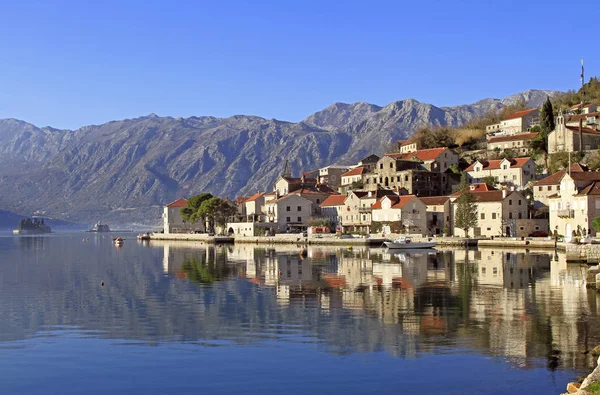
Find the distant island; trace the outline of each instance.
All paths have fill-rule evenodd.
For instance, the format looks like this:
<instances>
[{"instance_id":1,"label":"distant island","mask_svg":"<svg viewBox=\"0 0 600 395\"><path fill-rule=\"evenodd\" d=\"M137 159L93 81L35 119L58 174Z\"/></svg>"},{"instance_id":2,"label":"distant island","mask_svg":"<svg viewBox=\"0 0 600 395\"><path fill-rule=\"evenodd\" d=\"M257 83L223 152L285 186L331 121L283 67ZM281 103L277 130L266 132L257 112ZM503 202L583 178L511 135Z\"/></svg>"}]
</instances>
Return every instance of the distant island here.
<instances>
[{"instance_id":1,"label":"distant island","mask_svg":"<svg viewBox=\"0 0 600 395\"><path fill-rule=\"evenodd\" d=\"M40 219L34 218L33 220L30 218L21 220L17 229L13 230L13 234L24 234L22 235L31 234L40 234L51 233L51 228L44 223L44 219Z\"/></svg>"}]
</instances>

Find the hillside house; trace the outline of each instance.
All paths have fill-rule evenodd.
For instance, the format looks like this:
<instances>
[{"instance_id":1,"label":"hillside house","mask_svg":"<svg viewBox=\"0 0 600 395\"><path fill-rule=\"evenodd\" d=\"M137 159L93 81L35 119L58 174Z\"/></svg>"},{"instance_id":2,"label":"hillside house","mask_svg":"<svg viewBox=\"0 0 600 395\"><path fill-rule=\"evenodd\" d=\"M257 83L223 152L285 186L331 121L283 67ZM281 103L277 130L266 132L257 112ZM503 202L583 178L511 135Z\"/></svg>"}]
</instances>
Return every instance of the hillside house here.
<instances>
[{"instance_id":1,"label":"hillside house","mask_svg":"<svg viewBox=\"0 0 600 395\"><path fill-rule=\"evenodd\" d=\"M486 126L486 134L494 134L513 135L527 132L534 126L539 124L540 113L538 109L529 109L514 113L502 120L497 124Z\"/></svg>"},{"instance_id":2,"label":"hillside house","mask_svg":"<svg viewBox=\"0 0 600 395\"><path fill-rule=\"evenodd\" d=\"M245 208L246 216L255 218L257 219L262 217L264 213L262 212L262 208L265 203L265 192L260 192L248 198L244 203Z\"/></svg>"},{"instance_id":3,"label":"hillside house","mask_svg":"<svg viewBox=\"0 0 600 395\"><path fill-rule=\"evenodd\" d=\"M512 186L522 188L535 179L535 162L529 157L493 160L478 160L473 163L465 170L471 183L482 183L486 177L494 177L495 181L506 186Z\"/></svg>"},{"instance_id":4,"label":"hillside house","mask_svg":"<svg viewBox=\"0 0 600 395\"><path fill-rule=\"evenodd\" d=\"M379 188L373 191L367 191L363 190L359 191L350 191L347 193L347 197L344 201L344 209L342 219L342 224L344 231L355 232L362 232L369 233L371 229L372 213L372 205L377 202L377 200L384 196L391 195L396 195L393 191L386 189Z\"/></svg>"},{"instance_id":5,"label":"hillside house","mask_svg":"<svg viewBox=\"0 0 600 395\"><path fill-rule=\"evenodd\" d=\"M398 140L397 143L398 147L398 151L401 153L409 153L418 151L420 149L420 145L419 142L416 138L412 138L408 140Z\"/></svg>"},{"instance_id":6,"label":"hillside house","mask_svg":"<svg viewBox=\"0 0 600 395\"><path fill-rule=\"evenodd\" d=\"M531 146L532 141L538 136L538 133L524 133L510 136L492 137L487 140L487 150L491 152L496 151L512 150L516 155L527 155L532 151Z\"/></svg>"},{"instance_id":7,"label":"hillside house","mask_svg":"<svg viewBox=\"0 0 600 395\"><path fill-rule=\"evenodd\" d=\"M341 176L342 181L341 186L344 187L349 187L352 183L356 183L363 184L363 175L368 173L367 167L360 166L349 170Z\"/></svg>"},{"instance_id":8,"label":"hillside house","mask_svg":"<svg viewBox=\"0 0 600 395\"><path fill-rule=\"evenodd\" d=\"M342 179L342 175L350 170L350 166L344 166L332 165L319 169L319 174L318 179L320 184L324 184L333 189L337 189L341 185L343 185Z\"/></svg>"}]
</instances>

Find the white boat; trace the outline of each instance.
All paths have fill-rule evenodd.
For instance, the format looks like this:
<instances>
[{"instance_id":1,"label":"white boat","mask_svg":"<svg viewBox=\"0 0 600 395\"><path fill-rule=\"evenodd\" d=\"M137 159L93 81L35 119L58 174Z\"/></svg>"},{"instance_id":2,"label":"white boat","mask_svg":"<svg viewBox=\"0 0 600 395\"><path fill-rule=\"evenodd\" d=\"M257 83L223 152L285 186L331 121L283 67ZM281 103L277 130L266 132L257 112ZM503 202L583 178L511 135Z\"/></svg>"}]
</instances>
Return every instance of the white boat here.
<instances>
[{"instance_id":1,"label":"white boat","mask_svg":"<svg viewBox=\"0 0 600 395\"><path fill-rule=\"evenodd\" d=\"M392 249L412 250L413 249L426 249L435 247L437 243L433 241L413 241L411 237L405 236L393 241L387 241L383 243L387 248Z\"/></svg>"}]
</instances>

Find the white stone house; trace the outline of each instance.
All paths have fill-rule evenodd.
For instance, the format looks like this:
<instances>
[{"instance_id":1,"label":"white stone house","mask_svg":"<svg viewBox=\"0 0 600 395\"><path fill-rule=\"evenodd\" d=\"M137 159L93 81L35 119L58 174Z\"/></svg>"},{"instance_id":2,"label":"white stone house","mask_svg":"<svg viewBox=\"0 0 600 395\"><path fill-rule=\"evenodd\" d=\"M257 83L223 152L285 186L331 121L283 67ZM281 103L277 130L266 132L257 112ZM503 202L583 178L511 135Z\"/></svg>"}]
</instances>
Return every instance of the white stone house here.
<instances>
[{"instance_id":1,"label":"white stone house","mask_svg":"<svg viewBox=\"0 0 600 395\"><path fill-rule=\"evenodd\" d=\"M312 207L313 203L309 200L297 194L289 194L279 198L271 200L265 203L265 209L266 221L271 224L274 229L281 232L291 228L304 229L308 226L308 221L312 214Z\"/></svg>"},{"instance_id":2,"label":"white stone house","mask_svg":"<svg viewBox=\"0 0 600 395\"><path fill-rule=\"evenodd\" d=\"M393 233L403 230L403 233L428 235L427 224L426 205L417 197L413 195L406 195L402 196L392 195L387 195L378 200L372 207L372 221L382 223L382 233Z\"/></svg>"},{"instance_id":3,"label":"white stone house","mask_svg":"<svg viewBox=\"0 0 600 395\"><path fill-rule=\"evenodd\" d=\"M321 216L326 219L330 221L333 226L337 227L342 225L344 212L346 207L344 203L348 195L343 195L331 195L320 204L321 210Z\"/></svg>"},{"instance_id":4,"label":"white stone house","mask_svg":"<svg viewBox=\"0 0 600 395\"><path fill-rule=\"evenodd\" d=\"M478 160L473 163L465 170L471 183L482 183L486 177L493 176L496 182L509 186L524 187L531 181L535 180L535 162L529 157L493 160Z\"/></svg>"},{"instance_id":5,"label":"white stone house","mask_svg":"<svg viewBox=\"0 0 600 395\"><path fill-rule=\"evenodd\" d=\"M163 228L165 234L178 233L188 233L192 231L204 231L204 227L200 223L192 224L187 223L181 216L181 209L187 206L187 201L185 198L181 198L164 206L163 213Z\"/></svg>"},{"instance_id":6,"label":"white stone house","mask_svg":"<svg viewBox=\"0 0 600 395\"><path fill-rule=\"evenodd\" d=\"M470 185L471 193L475 196L477 208L477 225L473 228L469 230L469 236L483 236L487 237L492 236L518 236L517 220L523 220L528 218L528 204L526 198L520 193L516 191L502 190L489 190L480 192L476 192L474 186ZM454 236L465 237L464 230L457 227L455 221L458 204L455 202L459 195L458 192L450 196L452 208L452 233Z\"/></svg>"},{"instance_id":7,"label":"white stone house","mask_svg":"<svg viewBox=\"0 0 600 395\"><path fill-rule=\"evenodd\" d=\"M530 147L532 142L538 135L538 133L524 133L520 134L508 136L494 137L487 139L487 151L498 151L511 150L519 155L526 155L532 150Z\"/></svg>"},{"instance_id":8,"label":"white stone house","mask_svg":"<svg viewBox=\"0 0 600 395\"><path fill-rule=\"evenodd\" d=\"M560 182L560 187L556 195L548 197L549 205L549 210L550 230L564 236L566 240L570 240L574 232L586 233L591 232L592 236L596 234L591 225L592 221L598 216L600 216L600 173L592 172L580 172L578 173L564 174Z\"/></svg>"}]
</instances>

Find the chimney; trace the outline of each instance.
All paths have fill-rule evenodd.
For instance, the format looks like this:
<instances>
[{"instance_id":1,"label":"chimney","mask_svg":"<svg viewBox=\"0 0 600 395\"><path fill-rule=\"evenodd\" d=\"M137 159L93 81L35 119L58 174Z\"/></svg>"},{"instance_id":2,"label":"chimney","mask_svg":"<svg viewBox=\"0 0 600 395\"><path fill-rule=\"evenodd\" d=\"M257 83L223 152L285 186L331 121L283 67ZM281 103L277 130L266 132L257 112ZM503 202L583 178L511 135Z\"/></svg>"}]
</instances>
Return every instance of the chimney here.
<instances>
[{"instance_id":1,"label":"chimney","mask_svg":"<svg viewBox=\"0 0 600 395\"><path fill-rule=\"evenodd\" d=\"M503 199L506 198L507 194L507 189L505 188L506 189L502 189L502 197Z\"/></svg>"},{"instance_id":2,"label":"chimney","mask_svg":"<svg viewBox=\"0 0 600 395\"><path fill-rule=\"evenodd\" d=\"M304 184L306 180L306 178L304 172L301 176L301 182Z\"/></svg>"}]
</instances>

